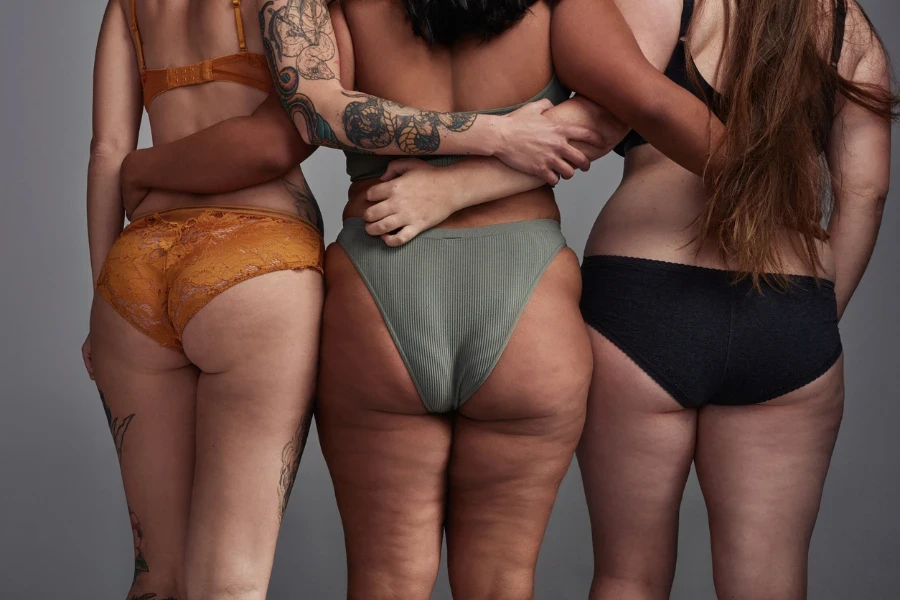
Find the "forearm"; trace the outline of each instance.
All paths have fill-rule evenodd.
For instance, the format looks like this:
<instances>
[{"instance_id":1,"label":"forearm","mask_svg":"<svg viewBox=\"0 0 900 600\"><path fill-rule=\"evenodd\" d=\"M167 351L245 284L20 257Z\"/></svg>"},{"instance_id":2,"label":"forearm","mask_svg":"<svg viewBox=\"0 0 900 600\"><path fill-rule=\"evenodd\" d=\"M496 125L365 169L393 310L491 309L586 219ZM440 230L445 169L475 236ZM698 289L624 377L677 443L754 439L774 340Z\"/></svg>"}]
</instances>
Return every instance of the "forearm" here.
<instances>
[{"instance_id":1,"label":"forearm","mask_svg":"<svg viewBox=\"0 0 900 600\"><path fill-rule=\"evenodd\" d=\"M348 90L341 84L338 46L326 0L258 0L262 34L280 98L285 109L308 144L381 154L414 156L426 154L470 154L491 155L502 142L502 134L496 126L499 117L466 113L444 113L411 108L373 96Z\"/></svg>"},{"instance_id":2,"label":"forearm","mask_svg":"<svg viewBox=\"0 0 900 600\"><path fill-rule=\"evenodd\" d=\"M835 290L838 308L838 316L842 316L867 267L874 249L881 223L885 197L871 197L865 198L858 198L853 202L838 203L839 210L835 211L829 225L830 240L835 270Z\"/></svg>"},{"instance_id":3,"label":"forearm","mask_svg":"<svg viewBox=\"0 0 900 600\"><path fill-rule=\"evenodd\" d=\"M448 168L458 173L460 182L457 210L536 189L546 184L542 179L510 168L496 158L470 157ZM599 146L578 142L571 143L593 161L605 155L626 135L628 128L605 109L582 96L577 96L543 113L555 123L581 126L592 130L603 143Z\"/></svg>"},{"instance_id":4,"label":"forearm","mask_svg":"<svg viewBox=\"0 0 900 600\"><path fill-rule=\"evenodd\" d=\"M123 177L131 187L205 194L222 193L257 185L281 176L307 158L316 149L303 142L281 110L276 98L270 97L250 116L228 119L171 143L135 151L125 160Z\"/></svg>"},{"instance_id":5,"label":"forearm","mask_svg":"<svg viewBox=\"0 0 900 600\"><path fill-rule=\"evenodd\" d=\"M126 152L106 151L99 149L92 149L88 172L87 191L87 221L90 261L93 281L96 286L101 269L111 248L123 228L124 214L119 184L120 168Z\"/></svg>"}]
</instances>

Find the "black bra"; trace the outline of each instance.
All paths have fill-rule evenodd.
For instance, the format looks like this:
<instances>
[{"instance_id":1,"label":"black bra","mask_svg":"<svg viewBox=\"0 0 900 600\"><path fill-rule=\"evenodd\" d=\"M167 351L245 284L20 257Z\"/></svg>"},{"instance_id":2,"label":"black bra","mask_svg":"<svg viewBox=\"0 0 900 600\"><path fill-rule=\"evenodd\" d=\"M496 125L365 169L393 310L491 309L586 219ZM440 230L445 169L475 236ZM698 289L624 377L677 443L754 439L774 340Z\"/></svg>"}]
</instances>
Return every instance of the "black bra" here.
<instances>
[{"instance_id":1,"label":"black bra","mask_svg":"<svg viewBox=\"0 0 900 600\"><path fill-rule=\"evenodd\" d=\"M707 103L715 115L724 122L728 113L727 100L712 87L695 68L697 83L695 83L688 74L688 59L686 45L683 38L687 35L695 7L695 0L684 0L679 39L664 73L669 79ZM846 15L847 11L846 0L837 0L834 34L832 45L831 64L836 67L839 61L843 47ZM623 156L632 148L649 142L637 132L632 129L615 148L616 153ZM822 147L830 129L830 122L828 128L823 134ZM829 102L835 102L832 97Z\"/></svg>"}]
</instances>

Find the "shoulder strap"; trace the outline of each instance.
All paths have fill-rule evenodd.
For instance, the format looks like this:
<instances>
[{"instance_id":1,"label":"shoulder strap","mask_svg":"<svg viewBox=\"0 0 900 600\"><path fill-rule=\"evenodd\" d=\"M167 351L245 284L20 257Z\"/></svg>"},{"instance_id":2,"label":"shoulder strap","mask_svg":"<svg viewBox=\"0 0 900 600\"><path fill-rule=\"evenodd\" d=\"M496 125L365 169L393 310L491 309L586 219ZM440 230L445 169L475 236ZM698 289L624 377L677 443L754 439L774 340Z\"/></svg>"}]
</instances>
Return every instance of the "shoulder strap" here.
<instances>
[{"instance_id":1,"label":"shoulder strap","mask_svg":"<svg viewBox=\"0 0 900 600\"><path fill-rule=\"evenodd\" d=\"M680 33L679 36L684 37L687 35L693 14L695 6L694 0L683 0L683 9L681 19Z\"/></svg>"},{"instance_id":2,"label":"shoulder strap","mask_svg":"<svg viewBox=\"0 0 900 600\"><path fill-rule=\"evenodd\" d=\"M247 49L244 31L243 21L241 9L241 0L232 0L235 17L237 36L240 49L240 52L247 52Z\"/></svg>"},{"instance_id":3,"label":"shoulder strap","mask_svg":"<svg viewBox=\"0 0 900 600\"><path fill-rule=\"evenodd\" d=\"M146 70L141 37L138 26L136 12L136 0L130 0L131 20L131 27L134 37L139 67L142 72Z\"/></svg>"},{"instance_id":4,"label":"shoulder strap","mask_svg":"<svg viewBox=\"0 0 900 600\"><path fill-rule=\"evenodd\" d=\"M845 25L847 13L847 9L846 0L837 0L835 10L835 14L831 60L831 65L836 68L839 62L844 42L845 30Z\"/></svg>"}]
</instances>

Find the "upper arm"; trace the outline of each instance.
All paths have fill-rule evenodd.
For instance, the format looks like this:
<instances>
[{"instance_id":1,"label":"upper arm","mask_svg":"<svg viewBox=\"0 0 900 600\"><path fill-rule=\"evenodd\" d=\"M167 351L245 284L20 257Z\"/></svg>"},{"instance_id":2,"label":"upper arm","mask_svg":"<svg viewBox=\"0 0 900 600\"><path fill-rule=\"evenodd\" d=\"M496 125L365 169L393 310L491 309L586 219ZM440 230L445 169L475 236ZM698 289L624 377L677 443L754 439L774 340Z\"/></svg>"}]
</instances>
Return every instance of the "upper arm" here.
<instances>
[{"instance_id":1,"label":"upper arm","mask_svg":"<svg viewBox=\"0 0 900 600\"><path fill-rule=\"evenodd\" d=\"M329 3L329 12L333 27L338 59L339 79L344 89L351 90L355 88L355 64L352 40L348 24L340 0Z\"/></svg>"},{"instance_id":2,"label":"upper arm","mask_svg":"<svg viewBox=\"0 0 900 600\"><path fill-rule=\"evenodd\" d=\"M647 112L664 100L660 91L660 78L665 79L644 55L629 26L614 0L563 0L554 10L552 22L551 39L555 70L563 82L573 90L607 107L620 118L629 121L636 111ZM647 2L651 0L629 0Z\"/></svg>"},{"instance_id":3,"label":"upper arm","mask_svg":"<svg viewBox=\"0 0 900 600\"><path fill-rule=\"evenodd\" d=\"M93 124L92 146L96 151L126 153L136 148L143 107L140 75L137 68L137 60L125 12L120 0L110 0L104 15L97 46L94 69Z\"/></svg>"},{"instance_id":4,"label":"upper arm","mask_svg":"<svg viewBox=\"0 0 900 600\"><path fill-rule=\"evenodd\" d=\"M828 139L827 158L834 182L835 193L841 195L842 202L852 201L855 197L865 201L874 198L884 199L888 191L890 175L891 123L885 116L874 113L843 96L839 96L837 113ZM881 44L869 28L868 23L863 24L859 22L861 15L854 17L855 10L851 9L848 19L848 38L860 38L864 43L857 63L848 78L856 84L891 97L891 81L889 64ZM846 44L850 48L859 47L855 44Z\"/></svg>"},{"instance_id":5,"label":"upper arm","mask_svg":"<svg viewBox=\"0 0 900 600\"><path fill-rule=\"evenodd\" d=\"M659 71L665 71L679 38L683 2L678 0L615 0L616 5L630 29L637 43L647 60Z\"/></svg>"}]
</instances>

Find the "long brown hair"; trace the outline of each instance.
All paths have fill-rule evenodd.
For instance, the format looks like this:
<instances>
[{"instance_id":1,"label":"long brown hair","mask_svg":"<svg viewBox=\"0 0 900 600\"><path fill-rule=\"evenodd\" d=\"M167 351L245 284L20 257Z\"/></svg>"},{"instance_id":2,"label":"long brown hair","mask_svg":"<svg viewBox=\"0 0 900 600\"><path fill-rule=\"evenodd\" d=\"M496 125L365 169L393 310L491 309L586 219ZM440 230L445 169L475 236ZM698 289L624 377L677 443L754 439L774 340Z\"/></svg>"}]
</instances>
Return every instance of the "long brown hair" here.
<instances>
[{"instance_id":1,"label":"long brown hair","mask_svg":"<svg viewBox=\"0 0 900 600\"><path fill-rule=\"evenodd\" d=\"M830 175L822 153L834 115L837 94L889 120L898 117L898 97L878 87L861 85L839 76L835 55L843 42L844 28L838 24L838 0L737 0L733 18L729 0L723 0L725 7L725 42L723 49L722 105L714 108L727 111L725 132L717 150L722 159L706 179L711 192L706 207L698 219L699 239L713 242L741 278L751 276L756 285L770 273L783 273L777 242L784 228L800 233L798 253L812 273L817 273L822 266L816 242L829 239L821 223L831 201L829 191ZM689 59L690 76L696 80L697 74ZM869 22L874 42L882 42ZM847 10L863 10L852 5Z\"/></svg>"}]
</instances>

